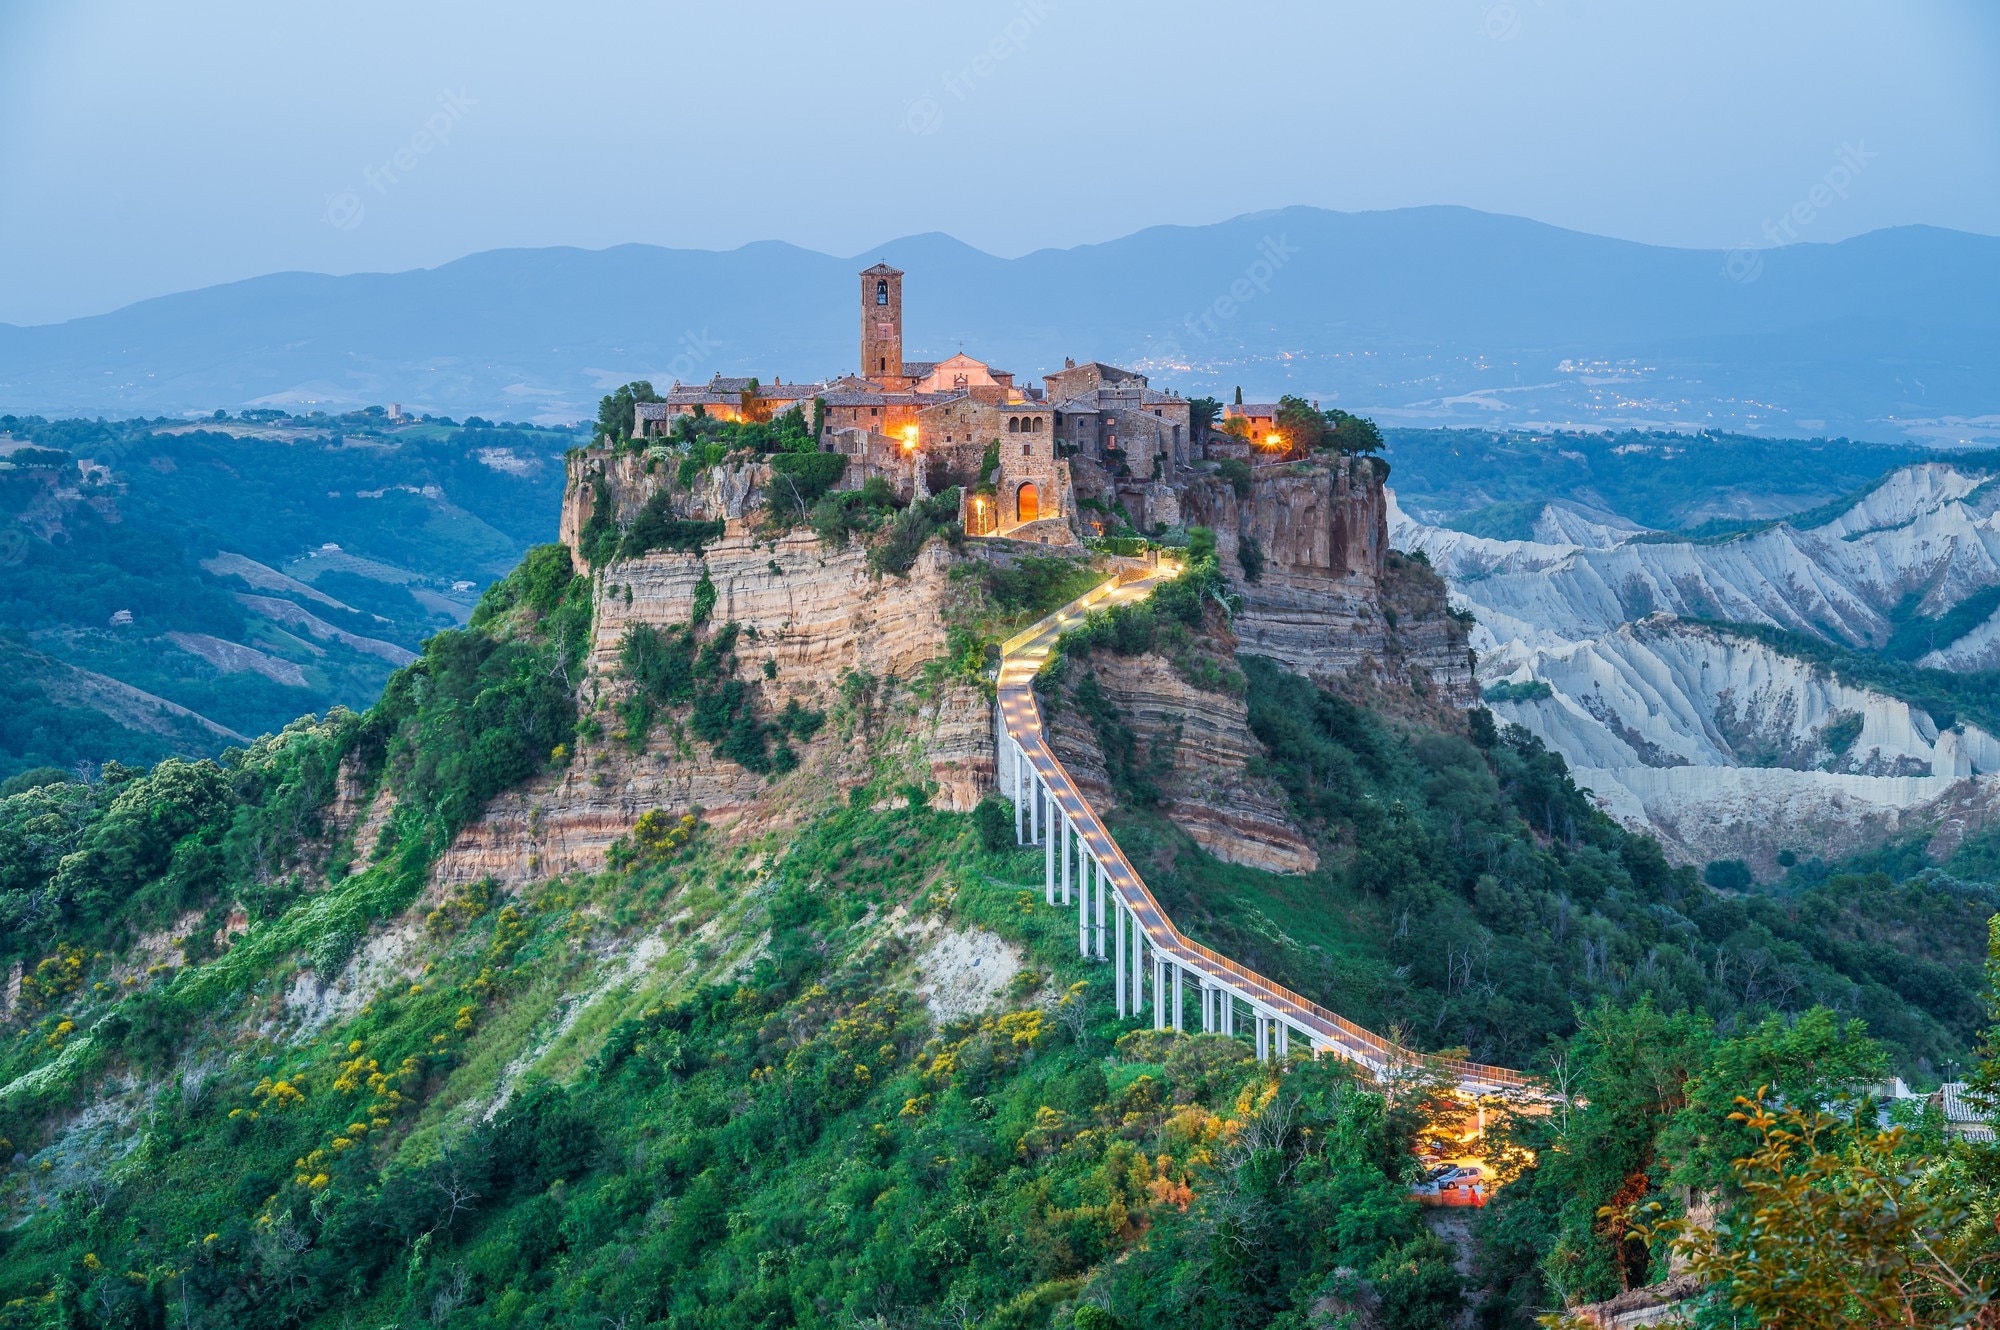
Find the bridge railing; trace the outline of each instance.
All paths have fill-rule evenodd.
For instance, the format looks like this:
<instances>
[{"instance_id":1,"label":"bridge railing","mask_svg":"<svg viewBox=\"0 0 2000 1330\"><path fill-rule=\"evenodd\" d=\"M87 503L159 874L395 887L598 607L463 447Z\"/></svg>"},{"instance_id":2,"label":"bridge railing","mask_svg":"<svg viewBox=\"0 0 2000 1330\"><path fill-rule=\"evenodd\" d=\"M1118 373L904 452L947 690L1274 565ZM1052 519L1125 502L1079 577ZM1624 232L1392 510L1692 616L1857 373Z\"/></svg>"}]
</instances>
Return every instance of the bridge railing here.
<instances>
[{"instance_id":1,"label":"bridge railing","mask_svg":"<svg viewBox=\"0 0 2000 1330\"><path fill-rule=\"evenodd\" d=\"M1160 922L1144 929L1155 946L1186 966L1232 987L1247 989L1243 996L1302 1026L1306 1034L1345 1046L1347 1053L1364 1052L1385 1071L1395 1067L1428 1065L1439 1068L1464 1085L1512 1090L1533 1090L1538 1084L1534 1078L1513 1069L1425 1054L1394 1043L1179 932L1049 746L1031 679L1005 685L1023 689L1034 732L1010 735L1023 755L1046 763L1082 811L1080 822L1100 835L1124 873L1112 875L1111 889L1135 915L1142 909ZM1010 638L1001 648L1003 674L1008 658L1046 638L1052 646L1063 621L1094 608L1123 584L1163 575L1167 568L1123 571Z\"/></svg>"}]
</instances>

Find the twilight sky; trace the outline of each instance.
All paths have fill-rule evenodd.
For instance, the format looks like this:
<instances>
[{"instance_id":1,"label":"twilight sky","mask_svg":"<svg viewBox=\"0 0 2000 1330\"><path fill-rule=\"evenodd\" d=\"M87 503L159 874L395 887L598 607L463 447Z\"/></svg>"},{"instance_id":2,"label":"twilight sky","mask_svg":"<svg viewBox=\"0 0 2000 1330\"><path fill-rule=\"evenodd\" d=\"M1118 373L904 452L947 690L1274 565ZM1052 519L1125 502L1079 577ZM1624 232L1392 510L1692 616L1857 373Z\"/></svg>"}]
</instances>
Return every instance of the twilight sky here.
<instances>
[{"instance_id":1,"label":"twilight sky","mask_svg":"<svg viewBox=\"0 0 2000 1330\"><path fill-rule=\"evenodd\" d=\"M1987 0L1397 0L1017 0L835 5L773 0L347 1L271 5L268 0L0 0L0 322L40 323L100 312L152 295L292 268L338 273L423 267L494 247L642 243L717 249L773 238L845 255L899 235L938 230L1000 255L1109 239L1157 223L1199 223L1290 203L1359 210L1448 202L1651 243L1722 248L1788 237L1819 243L1905 222L2000 234L2000 7Z\"/></svg>"}]
</instances>

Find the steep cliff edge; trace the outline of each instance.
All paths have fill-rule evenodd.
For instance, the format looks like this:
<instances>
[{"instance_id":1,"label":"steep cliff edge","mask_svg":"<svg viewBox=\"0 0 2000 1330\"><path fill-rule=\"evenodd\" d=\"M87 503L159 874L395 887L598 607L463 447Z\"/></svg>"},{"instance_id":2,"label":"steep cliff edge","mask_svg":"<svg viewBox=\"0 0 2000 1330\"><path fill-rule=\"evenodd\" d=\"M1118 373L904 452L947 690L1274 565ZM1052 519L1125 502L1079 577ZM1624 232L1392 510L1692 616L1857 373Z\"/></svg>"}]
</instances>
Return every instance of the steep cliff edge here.
<instances>
[{"instance_id":1,"label":"steep cliff edge","mask_svg":"<svg viewBox=\"0 0 2000 1330\"><path fill-rule=\"evenodd\" d=\"M1330 462L1264 466L1241 488L1218 476L1191 483L1180 500L1185 521L1214 529L1220 555L1242 594L1243 606L1233 625L1243 650L1272 658L1298 673L1354 691L1375 691L1393 709L1467 707L1476 700L1466 624L1448 610L1444 583L1423 564L1390 549L1384 464L1365 457L1340 457Z\"/></svg>"},{"instance_id":2,"label":"steep cliff edge","mask_svg":"<svg viewBox=\"0 0 2000 1330\"><path fill-rule=\"evenodd\" d=\"M963 811L992 783L991 723L983 690L964 677L924 668L947 651L945 615L954 555L937 542L922 549L906 576L876 575L858 541L830 549L808 528L767 535L754 522L768 466L714 467L690 490L673 492L674 511L687 519L723 522L723 535L698 552L659 551L611 562L594 573L594 610L584 675L575 683L587 718L571 763L497 799L457 837L439 865L438 878L452 884L490 876L507 883L603 869L610 846L647 811L697 809L717 829L761 830L811 817L891 766L899 783L923 788L938 807ZM639 738L622 708L636 693L620 662L621 645L634 625L670 630L693 624L711 642L719 625L735 625L730 665L743 682L752 714L769 719L792 707L825 717L823 728L793 741L798 766L786 772L756 772L690 737L682 717L663 715ZM638 457L593 451L573 455L561 529L576 561L588 569L575 545L599 502L628 522L666 483Z\"/></svg>"},{"instance_id":3,"label":"steep cliff edge","mask_svg":"<svg viewBox=\"0 0 2000 1330\"><path fill-rule=\"evenodd\" d=\"M1050 708L1050 745L1095 809L1114 808L1131 797L1134 780L1157 791L1160 809L1219 861L1277 872L1311 872L1321 863L1318 853L1288 818L1282 790L1255 769L1265 752L1250 731L1250 709L1239 694L1197 688L1154 651L1130 657L1098 651L1087 666L1103 701L1085 710L1073 690L1062 690ZM1114 780L1109 766L1125 767L1129 780ZM1106 760L1106 737L1115 752Z\"/></svg>"}]
</instances>

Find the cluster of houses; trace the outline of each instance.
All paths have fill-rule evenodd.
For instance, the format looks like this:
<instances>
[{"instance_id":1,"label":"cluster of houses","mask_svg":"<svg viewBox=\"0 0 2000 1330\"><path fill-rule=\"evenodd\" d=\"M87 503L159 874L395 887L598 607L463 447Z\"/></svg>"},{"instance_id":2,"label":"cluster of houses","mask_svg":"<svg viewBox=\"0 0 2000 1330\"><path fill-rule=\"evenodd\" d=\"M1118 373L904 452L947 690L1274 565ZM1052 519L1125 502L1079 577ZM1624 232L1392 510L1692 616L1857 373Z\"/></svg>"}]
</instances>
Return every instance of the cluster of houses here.
<instances>
[{"instance_id":1,"label":"cluster of houses","mask_svg":"<svg viewBox=\"0 0 2000 1330\"><path fill-rule=\"evenodd\" d=\"M1216 452L1197 436L1190 399L1151 387L1145 374L1101 363L1068 361L1037 388L1015 384L1014 375L962 352L938 362L903 359L902 271L879 263L860 273L860 372L821 382L787 384L718 376L698 386L675 383L660 400L636 406L635 435L671 433L677 417L694 414L739 421L746 410L772 414L797 406L820 421L820 447L848 456L847 485L883 475L904 492L932 493L949 484L962 486L967 532L1065 544L1103 527L1103 515L1079 512L1069 458L1083 457L1140 490L1170 485L1174 473ZM1244 422L1218 448L1246 451L1270 426L1275 406L1238 404L1225 413Z\"/></svg>"}]
</instances>

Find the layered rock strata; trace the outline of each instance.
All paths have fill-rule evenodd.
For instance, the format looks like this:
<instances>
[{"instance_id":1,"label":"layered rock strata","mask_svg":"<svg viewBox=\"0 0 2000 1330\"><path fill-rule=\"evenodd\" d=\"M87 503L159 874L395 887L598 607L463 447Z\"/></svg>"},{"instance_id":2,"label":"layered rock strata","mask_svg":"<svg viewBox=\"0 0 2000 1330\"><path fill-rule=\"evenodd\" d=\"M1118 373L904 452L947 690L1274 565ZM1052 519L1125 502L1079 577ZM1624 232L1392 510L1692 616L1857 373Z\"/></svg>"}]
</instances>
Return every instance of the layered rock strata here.
<instances>
[{"instance_id":1,"label":"layered rock strata","mask_svg":"<svg viewBox=\"0 0 2000 1330\"><path fill-rule=\"evenodd\" d=\"M1327 464L1261 466L1244 496L1221 477L1205 478L1187 487L1180 502L1186 521L1214 529L1223 563L1241 588L1244 604L1233 625L1243 650L1272 658L1297 672L1327 683L1359 679L1420 692L1444 704L1468 707L1476 698L1465 625L1447 611L1444 582L1390 550L1384 466L1367 458L1342 457Z\"/></svg>"},{"instance_id":2,"label":"layered rock strata","mask_svg":"<svg viewBox=\"0 0 2000 1330\"><path fill-rule=\"evenodd\" d=\"M1163 811L1207 851L1222 860L1281 873L1309 872L1319 861L1311 842L1288 819L1285 797L1270 779L1253 774L1252 765L1263 751L1250 729L1247 705L1239 695L1202 689L1186 681L1169 661L1152 652L1128 657L1098 651L1085 663L1072 663L1070 674L1087 669L1135 741L1133 760L1161 790ZM1116 806L1122 797L1110 775L1095 723L1077 707L1073 686L1046 700L1051 745L1081 791L1100 812Z\"/></svg>"}]
</instances>

